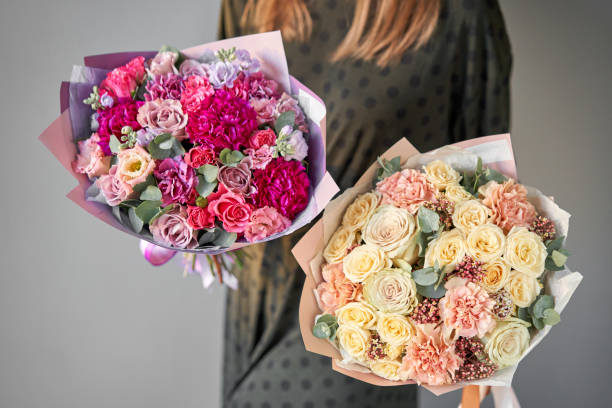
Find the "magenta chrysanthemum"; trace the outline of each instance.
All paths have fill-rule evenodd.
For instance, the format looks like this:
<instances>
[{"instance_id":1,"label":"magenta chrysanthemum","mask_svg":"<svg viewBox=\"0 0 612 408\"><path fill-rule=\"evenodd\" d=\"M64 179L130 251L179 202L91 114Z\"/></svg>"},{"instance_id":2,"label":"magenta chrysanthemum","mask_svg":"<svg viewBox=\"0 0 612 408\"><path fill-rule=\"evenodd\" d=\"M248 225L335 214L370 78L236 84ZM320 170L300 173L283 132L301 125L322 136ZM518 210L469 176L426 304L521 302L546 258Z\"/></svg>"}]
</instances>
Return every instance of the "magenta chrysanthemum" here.
<instances>
[{"instance_id":1,"label":"magenta chrysanthemum","mask_svg":"<svg viewBox=\"0 0 612 408\"><path fill-rule=\"evenodd\" d=\"M223 90L219 90L213 95L206 98L197 110L190 114L186 130L192 142L209 146L218 152L225 148L236 150L248 147L248 138L257 127L256 112L246 101L235 97Z\"/></svg>"},{"instance_id":2,"label":"magenta chrysanthemum","mask_svg":"<svg viewBox=\"0 0 612 408\"><path fill-rule=\"evenodd\" d=\"M101 109L97 110L98 116L97 120L99 125L98 132L100 139L99 144L106 155L111 155L109 144L110 135L114 135L120 139L122 135L121 130L124 126L130 126L135 131L140 130L141 127L137 120L138 109L143 105L144 102L128 100L116 104L110 108L106 109Z\"/></svg>"},{"instance_id":3,"label":"magenta chrysanthemum","mask_svg":"<svg viewBox=\"0 0 612 408\"><path fill-rule=\"evenodd\" d=\"M274 207L283 215L293 220L297 214L303 210L307 205L309 200L309 189L310 183L305 169L301 163L295 160L287 161L282 158L276 158L269 163L264 169L257 169L253 171L253 178L252 183L256 188L256 192L249 198L258 209L264 206Z\"/></svg>"},{"instance_id":4,"label":"magenta chrysanthemum","mask_svg":"<svg viewBox=\"0 0 612 408\"><path fill-rule=\"evenodd\" d=\"M147 82L146 89L145 99L149 101L157 99L170 99L179 100L181 99L181 95L185 87L182 76L171 73L163 75L155 75L153 79Z\"/></svg>"}]
</instances>

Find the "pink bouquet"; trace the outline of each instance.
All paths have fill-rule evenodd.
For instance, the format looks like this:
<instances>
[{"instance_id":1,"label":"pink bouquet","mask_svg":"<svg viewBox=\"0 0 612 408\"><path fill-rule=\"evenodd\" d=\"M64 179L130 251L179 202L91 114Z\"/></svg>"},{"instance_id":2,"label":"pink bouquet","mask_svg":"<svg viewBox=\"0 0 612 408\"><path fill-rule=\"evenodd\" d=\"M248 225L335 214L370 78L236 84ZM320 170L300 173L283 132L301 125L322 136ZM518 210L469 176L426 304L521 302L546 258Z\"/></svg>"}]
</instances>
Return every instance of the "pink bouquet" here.
<instances>
[{"instance_id":1,"label":"pink bouquet","mask_svg":"<svg viewBox=\"0 0 612 408\"><path fill-rule=\"evenodd\" d=\"M294 254L307 274L300 310L300 322L306 346L309 350L334 358L334 368L348 375L379 385L396 385L416 382L440 394L469 384L509 386L517 364L560 320L560 313L580 281L581 275L565 268L568 252L562 247L568 230L569 215L539 191L518 183L508 134L477 139L421 155L404 139L390 149L355 185L329 204L321 221L310 230L294 249Z\"/></svg>"},{"instance_id":2,"label":"pink bouquet","mask_svg":"<svg viewBox=\"0 0 612 408\"><path fill-rule=\"evenodd\" d=\"M165 45L159 52L110 54L84 58L86 67L75 67L70 83L62 87L62 108L65 112L59 119L63 126L52 125L40 138L66 167L71 156L70 172L80 181L80 187L68 196L88 211L116 227L144 239L143 254L154 264L162 264L178 251L190 253L185 259L186 270L193 273L214 272L221 278L238 258L231 251L249 244L273 239L289 233L306 224L325 206L337 188L325 170L324 127L325 107L320 99L288 74L280 34L276 32L225 40L182 51ZM200 255L209 257L202 267ZM227 252L232 256L215 256Z\"/></svg>"}]
</instances>

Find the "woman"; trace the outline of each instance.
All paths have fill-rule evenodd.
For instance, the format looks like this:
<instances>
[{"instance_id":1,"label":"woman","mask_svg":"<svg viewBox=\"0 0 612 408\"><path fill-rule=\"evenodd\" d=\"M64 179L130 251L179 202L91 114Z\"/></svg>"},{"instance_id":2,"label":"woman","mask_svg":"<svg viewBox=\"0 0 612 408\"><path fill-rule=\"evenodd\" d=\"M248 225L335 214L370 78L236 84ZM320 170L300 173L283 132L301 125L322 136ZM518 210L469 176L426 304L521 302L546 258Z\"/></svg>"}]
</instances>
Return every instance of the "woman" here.
<instances>
[{"instance_id":1,"label":"woman","mask_svg":"<svg viewBox=\"0 0 612 408\"><path fill-rule=\"evenodd\" d=\"M405 137L422 152L464 139L507 132L509 125L509 80L512 54L497 1L393 0L222 0L219 35L223 38L276 29L283 32L290 73L323 98L327 107L327 167L342 189L349 187L377 157L401 137ZM401 407L416 406L416 386L377 387L356 381L332 371L329 359L305 351L298 327L298 305L304 276L289 250L301 236L300 232L267 244L249 247L249 260L239 273L240 290L228 293L225 335L223 403L228 407L375 407Z\"/></svg>"}]
</instances>

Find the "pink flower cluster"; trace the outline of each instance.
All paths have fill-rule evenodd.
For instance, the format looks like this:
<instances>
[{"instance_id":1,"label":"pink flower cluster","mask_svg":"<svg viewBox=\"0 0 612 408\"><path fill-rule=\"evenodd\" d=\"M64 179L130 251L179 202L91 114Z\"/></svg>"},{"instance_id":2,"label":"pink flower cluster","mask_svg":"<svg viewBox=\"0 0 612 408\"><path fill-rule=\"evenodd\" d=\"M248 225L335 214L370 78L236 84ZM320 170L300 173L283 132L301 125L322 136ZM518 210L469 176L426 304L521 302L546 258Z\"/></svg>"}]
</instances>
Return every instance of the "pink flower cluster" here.
<instances>
[{"instance_id":1,"label":"pink flower cluster","mask_svg":"<svg viewBox=\"0 0 612 408\"><path fill-rule=\"evenodd\" d=\"M138 57L110 71L86 102L97 109L92 119L94 132L88 139L78 142L79 152L74 164L75 171L85 174L95 183L103 200L110 206L120 206L120 212L143 205L142 210L132 212L130 218L142 217L142 224L133 223L132 228L148 228L155 240L165 245L190 249L198 247L201 235L217 229L236 234L237 239L255 242L287 230L297 215L308 205L310 184L306 168L300 161L306 156L307 146L303 133L308 131L304 114L295 99L281 90L278 83L261 73L259 62L243 50L226 50L214 55L214 60L185 59L169 49L148 60ZM296 122L281 134L275 131L275 121L284 111L295 111Z\"/></svg>"}]
</instances>

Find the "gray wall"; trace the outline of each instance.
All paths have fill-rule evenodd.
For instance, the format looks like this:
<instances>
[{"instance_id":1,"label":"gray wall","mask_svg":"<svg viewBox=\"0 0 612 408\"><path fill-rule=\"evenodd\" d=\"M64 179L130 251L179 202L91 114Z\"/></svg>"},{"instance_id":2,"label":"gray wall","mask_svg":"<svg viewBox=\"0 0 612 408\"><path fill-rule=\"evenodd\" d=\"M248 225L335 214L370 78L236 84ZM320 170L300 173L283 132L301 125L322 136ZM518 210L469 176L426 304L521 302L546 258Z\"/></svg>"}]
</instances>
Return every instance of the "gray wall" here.
<instances>
[{"instance_id":1,"label":"gray wall","mask_svg":"<svg viewBox=\"0 0 612 408\"><path fill-rule=\"evenodd\" d=\"M154 49L164 42L184 47L214 39L218 1L153 2L149 1L65 1L1 0L0 24L3 144L4 154L0 163L2 178L2 235L0 239L0 407L141 407L215 407L219 400L222 331L223 289L203 290L195 277L183 279L176 264L153 269L138 256L136 241L93 219L61 195L71 189L75 183L35 138L58 114L57 86L82 55L123 50ZM524 406L599 406L609 381L612 296L609 289L612 282L609 265L605 264L610 247L607 230L612 227L610 205L610 165L606 156L612 152L609 129L612 57L609 49L611 6L604 1L549 1L504 0L503 7L514 50L513 103L513 138L522 181L551 193L574 217L568 244L572 254L569 264L586 278L563 315L563 321L518 370L514 384ZM424 391L422 406L449 407L456 405L457 393L437 398ZM143 27L164 27L147 32L136 31Z\"/></svg>"}]
</instances>

